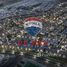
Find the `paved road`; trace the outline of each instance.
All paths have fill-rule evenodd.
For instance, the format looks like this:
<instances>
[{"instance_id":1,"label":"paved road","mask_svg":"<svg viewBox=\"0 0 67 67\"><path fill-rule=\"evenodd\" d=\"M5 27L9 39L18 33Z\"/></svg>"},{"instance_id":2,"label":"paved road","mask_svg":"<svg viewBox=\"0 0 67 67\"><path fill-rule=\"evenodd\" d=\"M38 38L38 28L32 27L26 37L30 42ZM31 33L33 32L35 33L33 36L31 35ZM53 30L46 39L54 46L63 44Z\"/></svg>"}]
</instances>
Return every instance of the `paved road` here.
<instances>
[{"instance_id":1,"label":"paved road","mask_svg":"<svg viewBox=\"0 0 67 67\"><path fill-rule=\"evenodd\" d=\"M15 67L15 66L18 62L20 60L20 56L16 56L9 58L6 62L1 64L0 67Z\"/></svg>"}]
</instances>

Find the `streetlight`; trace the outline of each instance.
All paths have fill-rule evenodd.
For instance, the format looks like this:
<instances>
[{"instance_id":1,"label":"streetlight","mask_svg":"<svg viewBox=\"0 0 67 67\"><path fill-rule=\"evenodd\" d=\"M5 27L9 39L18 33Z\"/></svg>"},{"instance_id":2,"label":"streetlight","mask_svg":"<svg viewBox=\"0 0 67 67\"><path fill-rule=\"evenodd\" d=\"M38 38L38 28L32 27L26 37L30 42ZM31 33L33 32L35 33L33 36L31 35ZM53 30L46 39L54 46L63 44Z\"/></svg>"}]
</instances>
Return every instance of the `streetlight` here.
<instances>
[{"instance_id":1,"label":"streetlight","mask_svg":"<svg viewBox=\"0 0 67 67\"><path fill-rule=\"evenodd\" d=\"M4 45L3 45L0 47L4 48Z\"/></svg>"},{"instance_id":2,"label":"streetlight","mask_svg":"<svg viewBox=\"0 0 67 67\"><path fill-rule=\"evenodd\" d=\"M6 44L5 46L4 46L6 50L7 48Z\"/></svg>"},{"instance_id":3,"label":"streetlight","mask_svg":"<svg viewBox=\"0 0 67 67\"><path fill-rule=\"evenodd\" d=\"M37 51L39 52L39 48Z\"/></svg>"},{"instance_id":4,"label":"streetlight","mask_svg":"<svg viewBox=\"0 0 67 67\"><path fill-rule=\"evenodd\" d=\"M41 48L40 52L44 52L43 51Z\"/></svg>"},{"instance_id":5,"label":"streetlight","mask_svg":"<svg viewBox=\"0 0 67 67\"><path fill-rule=\"evenodd\" d=\"M27 48L24 49L27 51Z\"/></svg>"},{"instance_id":6,"label":"streetlight","mask_svg":"<svg viewBox=\"0 0 67 67\"><path fill-rule=\"evenodd\" d=\"M36 55L34 55L33 58L36 59Z\"/></svg>"},{"instance_id":7,"label":"streetlight","mask_svg":"<svg viewBox=\"0 0 67 67\"><path fill-rule=\"evenodd\" d=\"M21 48L17 46L18 51L19 49Z\"/></svg>"},{"instance_id":8,"label":"streetlight","mask_svg":"<svg viewBox=\"0 0 67 67\"><path fill-rule=\"evenodd\" d=\"M61 46L62 50L64 47L65 46Z\"/></svg>"},{"instance_id":9,"label":"streetlight","mask_svg":"<svg viewBox=\"0 0 67 67\"><path fill-rule=\"evenodd\" d=\"M9 46L9 48L12 48L12 46Z\"/></svg>"},{"instance_id":10,"label":"streetlight","mask_svg":"<svg viewBox=\"0 0 67 67\"><path fill-rule=\"evenodd\" d=\"M12 50L13 49L16 47L12 46Z\"/></svg>"},{"instance_id":11,"label":"streetlight","mask_svg":"<svg viewBox=\"0 0 67 67\"><path fill-rule=\"evenodd\" d=\"M32 48L29 48L29 52L31 49Z\"/></svg>"},{"instance_id":12,"label":"streetlight","mask_svg":"<svg viewBox=\"0 0 67 67\"><path fill-rule=\"evenodd\" d=\"M20 55L23 55L23 52L20 52Z\"/></svg>"},{"instance_id":13,"label":"streetlight","mask_svg":"<svg viewBox=\"0 0 67 67\"><path fill-rule=\"evenodd\" d=\"M12 54L15 54L15 52L16 51L12 50Z\"/></svg>"},{"instance_id":14,"label":"streetlight","mask_svg":"<svg viewBox=\"0 0 67 67\"><path fill-rule=\"evenodd\" d=\"M17 35L17 37L21 37L21 35Z\"/></svg>"}]
</instances>

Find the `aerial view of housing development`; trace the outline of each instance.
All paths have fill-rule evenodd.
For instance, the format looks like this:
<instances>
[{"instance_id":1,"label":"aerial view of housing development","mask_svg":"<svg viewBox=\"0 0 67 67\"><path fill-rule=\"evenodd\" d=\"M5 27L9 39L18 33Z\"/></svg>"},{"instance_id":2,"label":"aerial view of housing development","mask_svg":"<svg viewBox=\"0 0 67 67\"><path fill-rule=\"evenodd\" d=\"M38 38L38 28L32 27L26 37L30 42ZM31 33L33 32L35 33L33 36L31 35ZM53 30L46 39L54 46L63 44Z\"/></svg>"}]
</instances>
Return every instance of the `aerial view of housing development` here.
<instances>
[{"instance_id":1,"label":"aerial view of housing development","mask_svg":"<svg viewBox=\"0 0 67 67\"><path fill-rule=\"evenodd\" d=\"M0 67L67 67L67 0L0 0Z\"/></svg>"}]
</instances>

